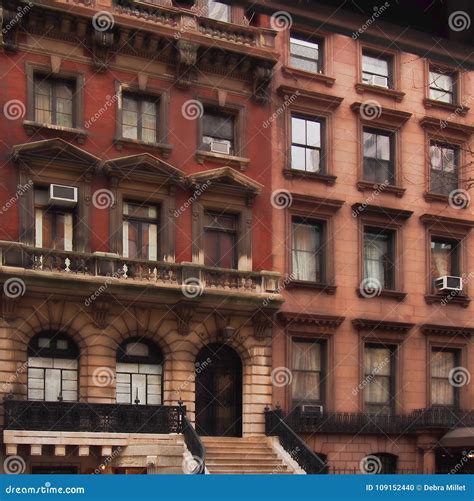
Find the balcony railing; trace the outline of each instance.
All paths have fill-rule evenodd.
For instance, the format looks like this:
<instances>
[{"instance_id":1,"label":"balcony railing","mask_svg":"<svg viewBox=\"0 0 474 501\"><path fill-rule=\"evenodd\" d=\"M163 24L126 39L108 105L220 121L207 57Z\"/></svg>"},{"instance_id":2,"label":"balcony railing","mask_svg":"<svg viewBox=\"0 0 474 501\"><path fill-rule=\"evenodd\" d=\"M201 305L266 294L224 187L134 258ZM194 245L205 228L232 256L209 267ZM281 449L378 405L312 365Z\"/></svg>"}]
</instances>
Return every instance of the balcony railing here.
<instances>
[{"instance_id":1,"label":"balcony railing","mask_svg":"<svg viewBox=\"0 0 474 501\"><path fill-rule=\"evenodd\" d=\"M198 297L205 292L221 290L228 292L235 292L272 295L278 292L279 273L266 271L257 272L215 268L192 263L173 263L124 258L117 255L98 253L92 254L68 251L36 248L13 242L0 242L0 261L3 266L19 267L40 272L49 272L66 276L103 277L109 286L119 283L143 282L148 284L185 290L188 297Z\"/></svg>"},{"instance_id":2,"label":"balcony railing","mask_svg":"<svg viewBox=\"0 0 474 501\"><path fill-rule=\"evenodd\" d=\"M151 433L158 434L181 433L182 428L181 412L179 406L148 406L120 404L92 404L80 402L54 402L5 400L5 430L94 432L109 433Z\"/></svg>"},{"instance_id":3,"label":"balcony railing","mask_svg":"<svg viewBox=\"0 0 474 501\"><path fill-rule=\"evenodd\" d=\"M295 410L285 419L297 433L312 433L316 432L327 433L341 433L378 434L382 433L389 434L404 434L415 433L420 430L427 429L434 429L447 430L458 427L474 427L474 411L466 411L447 408L429 408L416 410L408 414L400 415L380 415L360 413L326 412L322 414L318 413L302 413Z\"/></svg>"}]
</instances>

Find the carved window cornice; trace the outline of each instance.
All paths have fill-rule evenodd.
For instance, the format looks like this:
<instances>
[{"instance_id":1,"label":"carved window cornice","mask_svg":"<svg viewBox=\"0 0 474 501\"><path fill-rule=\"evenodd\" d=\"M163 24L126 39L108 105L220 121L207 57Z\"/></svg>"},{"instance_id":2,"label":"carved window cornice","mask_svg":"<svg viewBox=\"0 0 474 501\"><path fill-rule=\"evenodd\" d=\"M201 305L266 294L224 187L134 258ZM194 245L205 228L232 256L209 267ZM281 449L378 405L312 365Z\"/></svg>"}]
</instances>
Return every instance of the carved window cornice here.
<instances>
[{"instance_id":1,"label":"carved window cornice","mask_svg":"<svg viewBox=\"0 0 474 501\"><path fill-rule=\"evenodd\" d=\"M308 90L287 85L280 85L278 89L279 94L285 96L296 96L296 100L307 100L316 111L333 111L340 106L340 105L345 98L323 93Z\"/></svg>"},{"instance_id":2,"label":"carved window cornice","mask_svg":"<svg viewBox=\"0 0 474 501\"><path fill-rule=\"evenodd\" d=\"M341 325L345 318L344 316L338 316L318 314L284 312L280 312L276 315L278 319L287 326L291 326L295 327L300 326L307 325L326 328L335 329Z\"/></svg>"},{"instance_id":3,"label":"carved window cornice","mask_svg":"<svg viewBox=\"0 0 474 501\"><path fill-rule=\"evenodd\" d=\"M400 129L411 117L412 113L397 110L381 106L377 102L369 100L365 102L354 102L350 108L354 113L358 114L362 123L374 127L380 126L395 130Z\"/></svg>"},{"instance_id":4,"label":"carved window cornice","mask_svg":"<svg viewBox=\"0 0 474 501\"><path fill-rule=\"evenodd\" d=\"M456 336L464 337L468 337L474 334L474 327L444 325L434 324L421 324L420 328L424 335L445 335L451 337Z\"/></svg>"},{"instance_id":5,"label":"carved window cornice","mask_svg":"<svg viewBox=\"0 0 474 501\"><path fill-rule=\"evenodd\" d=\"M358 330L369 331L373 332L374 331L396 332L405 334L416 325L413 323L409 323L403 322L382 320L361 318L352 319L352 323Z\"/></svg>"},{"instance_id":6,"label":"carved window cornice","mask_svg":"<svg viewBox=\"0 0 474 501\"><path fill-rule=\"evenodd\" d=\"M352 213L354 217L361 217L372 216L383 219L384 218L391 221L396 222L402 222L408 219L413 215L413 211L395 208L391 208L382 206L378 206L362 203L356 203L352 205Z\"/></svg>"},{"instance_id":7,"label":"carved window cornice","mask_svg":"<svg viewBox=\"0 0 474 501\"><path fill-rule=\"evenodd\" d=\"M433 136L441 140L450 140L458 142L463 142L469 140L474 131L474 126L445 120L433 117L425 116L419 122L422 127Z\"/></svg>"}]
</instances>

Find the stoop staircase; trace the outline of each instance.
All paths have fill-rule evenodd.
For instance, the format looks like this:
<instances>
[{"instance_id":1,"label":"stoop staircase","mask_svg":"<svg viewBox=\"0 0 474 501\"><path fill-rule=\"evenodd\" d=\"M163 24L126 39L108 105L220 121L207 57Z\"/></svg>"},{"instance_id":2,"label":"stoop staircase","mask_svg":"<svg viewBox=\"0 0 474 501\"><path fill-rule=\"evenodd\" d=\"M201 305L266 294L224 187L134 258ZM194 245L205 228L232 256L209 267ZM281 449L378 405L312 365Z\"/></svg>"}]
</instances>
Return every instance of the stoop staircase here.
<instances>
[{"instance_id":1,"label":"stoop staircase","mask_svg":"<svg viewBox=\"0 0 474 501\"><path fill-rule=\"evenodd\" d=\"M210 474L290 474L295 473L293 469L284 463L277 453L273 449L269 437L248 437L244 438L228 437L200 437L206 449L206 467Z\"/></svg>"}]
</instances>

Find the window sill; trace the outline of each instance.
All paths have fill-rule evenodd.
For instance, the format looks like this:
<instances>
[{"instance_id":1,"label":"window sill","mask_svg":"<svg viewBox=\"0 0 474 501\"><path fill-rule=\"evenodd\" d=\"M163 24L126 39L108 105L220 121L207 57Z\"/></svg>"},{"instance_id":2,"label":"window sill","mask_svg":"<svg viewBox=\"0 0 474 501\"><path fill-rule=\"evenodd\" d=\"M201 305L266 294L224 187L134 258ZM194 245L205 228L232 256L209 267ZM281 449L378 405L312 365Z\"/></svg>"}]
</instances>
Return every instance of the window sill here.
<instances>
[{"instance_id":1,"label":"window sill","mask_svg":"<svg viewBox=\"0 0 474 501\"><path fill-rule=\"evenodd\" d=\"M324 292L329 295L334 295L338 286L318 282L302 280L291 280L286 286L286 288L307 288L316 290L320 290Z\"/></svg>"},{"instance_id":2,"label":"window sill","mask_svg":"<svg viewBox=\"0 0 474 501\"><path fill-rule=\"evenodd\" d=\"M426 97L423 101L424 106L426 109L435 108L443 110L458 115L465 116L470 109L462 104L457 104L447 103L427 98Z\"/></svg>"},{"instance_id":3,"label":"window sill","mask_svg":"<svg viewBox=\"0 0 474 501\"><path fill-rule=\"evenodd\" d=\"M124 146L136 147L140 148L151 148L159 151L159 152L163 157L168 158L174 146L166 143L151 143L139 140L130 139L121 137L113 140L117 150L122 150Z\"/></svg>"},{"instance_id":4,"label":"window sill","mask_svg":"<svg viewBox=\"0 0 474 501\"><path fill-rule=\"evenodd\" d=\"M308 172L295 169L287 168L283 170L283 174L286 179L300 178L301 179L309 179L320 182L324 184L330 185L334 185L337 178L337 176L332 175L313 172Z\"/></svg>"},{"instance_id":5,"label":"window sill","mask_svg":"<svg viewBox=\"0 0 474 501\"><path fill-rule=\"evenodd\" d=\"M366 190L371 190L376 191L380 193L386 193L393 194L400 198L404 195L406 189L399 186L393 185L385 185L382 183L378 183L367 181L359 180L356 185L358 190L362 192Z\"/></svg>"},{"instance_id":6,"label":"window sill","mask_svg":"<svg viewBox=\"0 0 474 501\"><path fill-rule=\"evenodd\" d=\"M197 150L195 154L196 159L198 163L202 165L206 161L225 164L240 168L241 171L246 171L250 161L248 158L211 152L202 150Z\"/></svg>"},{"instance_id":7,"label":"window sill","mask_svg":"<svg viewBox=\"0 0 474 501\"><path fill-rule=\"evenodd\" d=\"M451 304L459 306L466 308L469 306L471 300L468 296L462 295L452 294L454 295L446 294L426 294L425 299L426 303L430 305L433 304L438 304L444 306Z\"/></svg>"},{"instance_id":8,"label":"window sill","mask_svg":"<svg viewBox=\"0 0 474 501\"><path fill-rule=\"evenodd\" d=\"M288 66L283 66L282 71L285 75L290 76L296 79L299 77L310 79L317 82L324 83L328 87L332 87L334 84L336 79L327 75L320 73L315 73L311 72Z\"/></svg>"},{"instance_id":9,"label":"window sill","mask_svg":"<svg viewBox=\"0 0 474 501\"><path fill-rule=\"evenodd\" d=\"M356 91L360 94L362 94L365 92L381 95L386 97L391 98L398 102L402 101L406 93L393 89L387 88L361 83L356 83L355 86Z\"/></svg>"},{"instance_id":10,"label":"window sill","mask_svg":"<svg viewBox=\"0 0 474 501\"><path fill-rule=\"evenodd\" d=\"M52 131L59 132L70 140L75 138L79 144L83 144L87 136L86 130L77 128L72 128L59 126L51 124L35 122L36 121L25 120L23 123L23 127L24 127L28 136L32 136L34 134L38 132L45 131Z\"/></svg>"},{"instance_id":11,"label":"window sill","mask_svg":"<svg viewBox=\"0 0 474 501\"><path fill-rule=\"evenodd\" d=\"M450 197L447 195L430 192L426 192L425 191L424 196L425 201L430 202L437 202L445 204L449 204ZM464 205L460 205L458 208L465 209L470 205L468 204Z\"/></svg>"},{"instance_id":12,"label":"window sill","mask_svg":"<svg viewBox=\"0 0 474 501\"><path fill-rule=\"evenodd\" d=\"M371 295L364 296L359 288L357 288L356 291L360 298L366 299L381 298L392 299L398 301L403 301L407 295L407 293L400 291L393 290L383 289L375 294Z\"/></svg>"}]
</instances>

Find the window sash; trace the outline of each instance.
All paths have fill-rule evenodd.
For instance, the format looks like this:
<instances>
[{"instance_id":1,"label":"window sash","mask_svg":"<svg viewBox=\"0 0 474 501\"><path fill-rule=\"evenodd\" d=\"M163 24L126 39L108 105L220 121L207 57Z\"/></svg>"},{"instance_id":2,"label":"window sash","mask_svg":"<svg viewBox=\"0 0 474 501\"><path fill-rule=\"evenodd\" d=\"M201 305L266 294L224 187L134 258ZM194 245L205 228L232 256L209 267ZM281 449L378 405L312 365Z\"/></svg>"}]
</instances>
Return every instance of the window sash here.
<instances>
[{"instance_id":1,"label":"window sash","mask_svg":"<svg viewBox=\"0 0 474 501\"><path fill-rule=\"evenodd\" d=\"M307 402L323 402L324 359L325 353L323 344L320 342L292 340L292 371L293 377L291 385L292 401Z\"/></svg>"},{"instance_id":2,"label":"window sash","mask_svg":"<svg viewBox=\"0 0 474 501\"><path fill-rule=\"evenodd\" d=\"M217 1L211 0L207 0L207 16L208 18L224 22L231 22L231 6Z\"/></svg>"},{"instance_id":3,"label":"window sash","mask_svg":"<svg viewBox=\"0 0 474 501\"><path fill-rule=\"evenodd\" d=\"M430 373L431 377L431 405L438 405L454 407L458 404L458 389L450 383L449 376L450 371L458 365L459 352L452 350L445 350L434 348L431 353Z\"/></svg>"},{"instance_id":4,"label":"window sash","mask_svg":"<svg viewBox=\"0 0 474 501\"><path fill-rule=\"evenodd\" d=\"M367 383L364 388L364 405L366 412L380 414L391 414L393 411L393 407L395 364L395 352L394 348L382 346L372 346L365 346L364 353L364 379Z\"/></svg>"},{"instance_id":5,"label":"window sash","mask_svg":"<svg viewBox=\"0 0 474 501\"><path fill-rule=\"evenodd\" d=\"M290 63L292 67L315 73L322 73L322 42L315 42L305 41L291 36L290 41ZM308 54L312 51L312 55Z\"/></svg>"},{"instance_id":6,"label":"window sash","mask_svg":"<svg viewBox=\"0 0 474 501\"><path fill-rule=\"evenodd\" d=\"M35 208L35 246L38 248L48 248L69 251L73 251L74 220L71 212L55 210L51 208L45 209Z\"/></svg>"},{"instance_id":7,"label":"window sash","mask_svg":"<svg viewBox=\"0 0 474 501\"><path fill-rule=\"evenodd\" d=\"M78 365L77 360L55 358L39 357L29 357L28 362L28 381L27 388L29 400L52 401L58 401L58 398L61 394L63 401L77 401L78 395Z\"/></svg>"},{"instance_id":8,"label":"window sash","mask_svg":"<svg viewBox=\"0 0 474 501\"><path fill-rule=\"evenodd\" d=\"M122 236L123 243L122 248L123 257L134 259L141 259L155 261L158 259L158 236L159 226L158 211L156 206L135 203L123 202L123 209Z\"/></svg>"},{"instance_id":9,"label":"window sash","mask_svg":"<svg viewBox=\"0 0 474 501\"><path fill-rule=\"evenodd\" d=\"M319 224L311 224L300 222L292 222L292 271L296 280L308 281L320 283L324 282L324 267L323 232L323 226Z\"/></svg>"},{"instance_id":10,"label":"window sash","mask_svg":"<svg viewBox=\"0 0 474 501\"><path fill-rule=\"evenodd\" d=\"M384 86L388 88L392 86L391 79L391 62L388 58L378 57L373 55L367 54L363 54L362 59L362 73L363 83L365 80L369 81L371 76L376 76L382 78L385 82ZM385 63L384 65L376 64L378 63ZM380 83L375 85L381 85ZM371 85L375 84L369 83Z\"/></svg>"},{"instance_id":11,"label":"window sash","mask_svg":"<svg viewBox=\"0 0 474 501\"><path fill-rule=\"evenodd\" d=\"M74 106L75 104L74 83L61 79L56 79L39 76L35 76L33 87L35 121L48 124L71 128L75 126Z\"/></svg>"},{"instance_id":12,"label":"window sash","mask_svg":"<svg viewBox=\"0 0 474 501\"><path fill-rule=\"evenodd\" d=\"M459 257L459 242L447 240L444 241L437 238L431 240L431 272L433 281L441 276L450 275L459 275L460 268Z\"/></svg>"},{"instance_id":13,"label":"window sash","mask_svg":"<svg viewBox=\"0 0 474 501\"><path fill-rule=\"evenodd\" d=\"M393 290L395 283L395 276L394 272L395 268L394 257L394 237L393 233L385 232L377 232L369 230L364 230L364 279L376 279L380 284L383 289Z\"/></svg>"},{"instance_id":14,"label":"window sash","mask_svg":"<svg viewBox=\"0 0 474 501\"><path fill-rule=\"evenodd\" d=\"M116 397L117 403L130 404L135 404L135 399L139 399L139 405L162 405L162 376L163 366L160 364L146 364L118 362L116 370L117 385L116 386Z\"/></svg>"},{"instance_id":15,"label":"window sash","mask_svg":"<svg viewBox=\"0 0 474 501\"><path fill-rule=\"evenodd\" d=\"M434 143L430 145L430 192L447 195L459 187L459 152L457 148L453 147L445 146Z\"/></svg>"},{"instance_id":16,"label":"window sash","mask_svg":"<svg viewBox=\"0 0 474 501\"><path fill-rule=\"evenodd\" d=\"M124 93L122 103L122 135L124 138L141 141L148 143L154 143L158 142L158 104L157 100L152 98L128 93Z\"/></svg>"},{"instance_id":17,"label":"window sash","mask_svg":"<svg viewBox=\"0 0 474 501\"><path fill-rule=\"evenodd\" d=\"M387 182L390 184L395 184L394 143L393 135L379 133L368 130L363 130L363 172L364 180L380 183L382 184ZM387 143L386 139L388 139L388 150Z\"/></svg>"},{"instance_id":18,"label":"window sash","mask_svg":"<svg viewBox=\"0 0 474 501\"><path fill-rule=\"evenodd\" d=\"M429 97L434 100L452 104L455 102L456 81L454 75L449 73L445 74L436 71L430 70L429 75Z\"/></svg>"},{"instance_id":19,"label":"window sash","mask_svg":"<svg viewBox=\"0 0 474 501\"><path fill-rule=\"evenodd\" d=\"M295 170L300 170L308 172L318 172L320 173L324 171L323 152L323 143L324 125L322 121L318 120L313 120L293 115L291 118L291 129L292 133L291 146L291 168Z\"/></svg>"}]
</instances>

